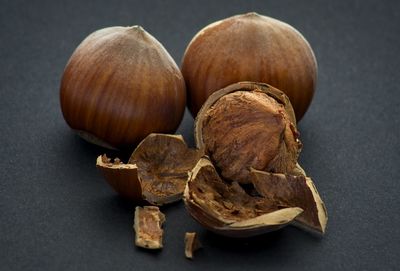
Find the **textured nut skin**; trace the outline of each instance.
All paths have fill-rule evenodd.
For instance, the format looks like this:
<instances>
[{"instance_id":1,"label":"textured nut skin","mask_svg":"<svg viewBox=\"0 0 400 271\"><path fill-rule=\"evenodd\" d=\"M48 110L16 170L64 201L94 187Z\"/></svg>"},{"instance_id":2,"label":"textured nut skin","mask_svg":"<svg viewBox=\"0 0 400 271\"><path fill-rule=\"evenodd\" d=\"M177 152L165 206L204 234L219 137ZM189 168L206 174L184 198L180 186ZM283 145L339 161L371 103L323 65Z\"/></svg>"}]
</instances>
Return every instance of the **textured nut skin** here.
<instances>
[{"instance_id":1,"label":"textured nut skin","mask_svg":"<svg viewBox=\"0 0 400 271\"><path fill-rule=\"evenodd\" d=\"M198 150L189 148L181 135L154 134L149 135L140 143L132 154L128 162L130 164L135 164L138 168L138 175L140 179L143 192L143 198L151 204L161 205L181 200L188 176L188 172L195 166L201 154Z\"/></svg>"},{"instance_id":2,"label":"textured nut skin","mask_svg":"<svg viewBox=\"0 0 400 271\"><path fill-rule=\"evenodd\" d=\"M298 31L291 26L281 21L254 13L250 13L227 18L209 25L202 29L192 40L188 46L183 57L181 70L186 82L188 91L188 106L191 112L195 116L210 94L230 84L241 81L250 81L267 83L285 92L290 99L295 111L297 120L300 120L305 113L313 97L317 76L317 63L313 52L308 42Z\"/></svg>"},{"instance_id":3,"label":"textured nut skin","mask_svg":"<svg viewBox=\"0 0 400 271\"><path fill-rule=\"evenodd\" d=\"M325 206L312 181L296 161L302 146L296 127L294 112L287 96L281 91L267 84L252 82L240 82L228 86L213 93L207 100L197 115L195 123L195 138L197 147L206 154L197 164L191 173L184 192L185 206L192 217L205 227L219 234L235 237L246 237L260 234L292 224L318 235L324 234L328 218ZM264 160L264 155L270 161L258 171L259 162ZM209 131L205 131L210 123L214 123ZM268 158L271 154L276 156L272 159ZM278 144L270 144L278 140ZM220 154L215 155L214 150ZM267 149L264 145L270 145Z\"/></svg>"},{"instance_id":4,"label":"textured nut skin","mask_svg":"<svg viewBox=\"0 0 400 271\"><path fill-rule=\"evenodd\" d=\"M241 82L231 85L212 94L198 113L195 123L195 136L197 147L204 150L224 178L242 183L250 183L249 173L251 168L261 170L299 175L297 164L297 160L302 145L298 138L299 134L296 128L294 115L292 107L286 95L281 91L267 84L248 82Z\"/></svg>"},{"instance_id":5,"label":"textured nut skin","mask_svg":"<svg viewBox=\"0 0 400 271\"><path fill-rule=\"evenodd\" d=\"M174 133L181 120L184 112L186 98L185 85L181 72L174 61L162 45L152 36L139 26L131 27L111 27L99 30L88 36L77 48L67 64L62 78L60 90L60 101L63 115L69 126L94 143L111 148L131 148L152 132Z\"/></svg>"}]
</instances>

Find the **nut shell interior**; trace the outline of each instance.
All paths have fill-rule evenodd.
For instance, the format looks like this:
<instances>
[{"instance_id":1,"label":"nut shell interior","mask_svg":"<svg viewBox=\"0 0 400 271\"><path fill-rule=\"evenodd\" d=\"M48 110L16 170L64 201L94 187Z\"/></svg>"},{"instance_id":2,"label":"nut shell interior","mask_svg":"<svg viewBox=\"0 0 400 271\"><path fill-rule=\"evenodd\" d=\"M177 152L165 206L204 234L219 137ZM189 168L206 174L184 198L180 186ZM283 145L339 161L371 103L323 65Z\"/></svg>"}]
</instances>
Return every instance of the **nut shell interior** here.
<instances>
[{"instance_id":1,"label":"nut shell interior","mask_svg":"<svg viewBox=\"0 0 400 271\"><path fill-rule=\"evenodd\" d=\"M253 196L249 194L236 182L227 182L221 179L211 162L207 157L203 157L199 161L191 173L184 194L184 201L187 209L194 219L207 228L220 234L233 237L247 237L279 229L293 222L295 218L303 212L302 208L285 206L259 195Z\"/></svg>"},{"instance_id":2,"label":"nut shell interior","mask_svg":"<svg viewBox=\"0 0 400 271\"><path fill-rule=\"evenodd\" d=\"M293 109L287 96L281 91L267 84L251 82L238 82L215 92L209 97L197 115L195 123L195 136L196 144L207 156L202 158L193 170L185 189L184 200L189 213L201 224L207 228L224 235L239 237L255 235L277 229L289 224L294 225L317 234L324 234L328 217L325 206L312 181L300 166L297 161L302 145L299 138Z\"/></svg>"},{"instance_id":3,"label":"nut shell interior","mask_svg":"<svg viewBox=\"0 0 400 271\"><path fill-rule=\"evenodd\" d=\"M140 143L132 154L127 164L122 163L121 161L113 162L104 155L97 158L97 166L101 171L103 175L110 185L121 195L137 201L142 199L154 205L161 205L181 200L188 177L188 173L196 164L201 154L198 150L189 148L184 141L182 136L178 135L156 134L150 134Z\"/></svg>"},{"instance_id":4,"label":"nut shell interior","mask_svg":"<svg viewBox=\"0 0 400 271\"><path fill-rule=\"evenodd\" d=\"M304 176L297 176L252 170L251 174L252 178L252 182L257 192L264 197L283 206L295 207L294 206L302 208L304 211L295 219L297 223L293 223L301 228L317 234L324 234L328 218L325 206L311 178Z\"/></svg>"},{"instance_id":5,"label":"nut shell interior","mask_svg":"<svg viewBox=\"0 0 400 271\"><path fill-rule=\"evenodd\" d=\"M135 210L134 224L135 238L135 242L136 246L137 246L149 249L161 249L163 246L163 231L162 226L165 221L165 214L161 213L158 207L154 206L146 206L142 207L138 206Z\"/></svg>"},{"instance_id":6,"label":"nut shell interior","mask_svg":"<svg viewBox=\"0 0 400 271\"><path fill-rule=\"evenodd\" d=\"M201 155L198 150L189 148L181 135L152 134L140 143L132 154L129 160L129 164L135 164L138 168L138 172L141 182L144 199L154 204L163 204L173 202L181 199L188 177L188 173L196 164Z\"/></svg>"}]
</instances>

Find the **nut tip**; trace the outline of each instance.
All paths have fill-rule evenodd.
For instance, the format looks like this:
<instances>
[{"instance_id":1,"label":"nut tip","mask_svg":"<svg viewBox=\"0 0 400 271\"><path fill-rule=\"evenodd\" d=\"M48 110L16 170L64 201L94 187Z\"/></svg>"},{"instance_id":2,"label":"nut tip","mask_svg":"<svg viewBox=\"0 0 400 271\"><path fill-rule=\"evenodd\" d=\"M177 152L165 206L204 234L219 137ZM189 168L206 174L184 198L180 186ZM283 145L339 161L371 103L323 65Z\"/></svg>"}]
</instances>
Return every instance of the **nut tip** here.
<instances>
[{"instance_id":1,"label":"nut tip","mask_svg":"<svg viewBox=\"0 0 400 271\"><path fill-rule=\"evenodd\" d=\"M134 26L127 27L127 30L130 31L137 33L144 33L146 32L142 26L138 25L134 25Z\"/></svg>"},{"instance_id":2,"label":"nut tip","mask_svg":"<svg viewBox=\"0 0 400 271\"><path fill-rule=\"evenodd\" d=\"M244 16L249 17L259 17L260 15L256 12L247 12L249 13L244 14Z\"/></svg>"}]
</instances>

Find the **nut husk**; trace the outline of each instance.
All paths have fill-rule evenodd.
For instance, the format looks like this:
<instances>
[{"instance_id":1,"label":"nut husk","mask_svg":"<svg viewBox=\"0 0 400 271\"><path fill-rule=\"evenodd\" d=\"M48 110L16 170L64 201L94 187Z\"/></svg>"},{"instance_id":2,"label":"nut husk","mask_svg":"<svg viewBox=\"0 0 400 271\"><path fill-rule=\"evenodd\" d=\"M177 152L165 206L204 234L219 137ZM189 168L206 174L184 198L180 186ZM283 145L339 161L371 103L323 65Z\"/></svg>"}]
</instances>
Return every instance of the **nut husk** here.
<instances>
[{"instance_id":1,"label":"nut husk","mask_svg":"<svg viewBox=\"0 0 400 271\"><path fill-rule=\"evenodd\" d=\"M230 17L211 24L205 27L196 34L187 47L183 57L181 68L186 84L188 92L188 107L194 116L209 96L214 92L230 84L241 81L251 81L267 83L285 92L289 97L296 113L297 121L302 118L310 104L315 90L317 75L317 63L313 52L307 40L294 27L276 19L252 12Z\"/></svg>"},{"instance_id":2,"label":"nut husk","mask_svg":"<svg viewBox=\"0 0 400 271\"><path fill-rule=\"evenodd\" d=\"M60 102L63 115L68 125L86 140L104 147L116 149L129 149L135 146L150 133L174 133L181 121L185 107L186 94L184 79L177 65L162 44L140 26L130 27L110 27L96 31L87 37L76 49L67 63L62 77L60 89Z\"/></svg>"},{"instance_id":3,"label":"nut husk","mask_svg":"<svg viewBox=\"0 0 400 271\"><path fill-rule=\"evenodd\" d=\"M188 173L194 166L201 155L197 150L188 148L181 135L151 134L140 143L132 154L127 165L118 160L113 162L104 155L97 158L97 166L100 170L107 181L120 195L127 197L135 201L145 200L150 203L156 205L161 205L177 201L181 199L188 177Z\"/></svg>"},{"instance_id":4,"label":"nut husk","mask_svg":"<svg viewBox=\"0 0 400 271\"><path fill-rule=\"evenodd\" d=\"M247 237L261 234L279 229L289 224L304 211L302 208L281 206L272 201L268 198L260 196L251 196L236 182L229 183L222 180L219 176L215 168L207 157L202 157L192 171L184 192L184 200L186 208L192 217L205 227L210 230L222 235L233 237Z\"/></svg>"},{"instance_id":5,"label":"nut husk","mask_svg":"<svg viewBox=\"0 0 400 271\"><path fill-rule=\"evenodd\" d=\"M281 91L267 84L250 82L239 82L217 91L210 96L197 115L195 122L195 139L197 147L202 150L208 155L213 163L217 168L223 178L242 183L251 183L249 176L251 168L271 172L287 173L293 175L300 175L304 173L297 162L302 145L299 138L293 109L287 96Z\"/></svg>"}]
</instances>

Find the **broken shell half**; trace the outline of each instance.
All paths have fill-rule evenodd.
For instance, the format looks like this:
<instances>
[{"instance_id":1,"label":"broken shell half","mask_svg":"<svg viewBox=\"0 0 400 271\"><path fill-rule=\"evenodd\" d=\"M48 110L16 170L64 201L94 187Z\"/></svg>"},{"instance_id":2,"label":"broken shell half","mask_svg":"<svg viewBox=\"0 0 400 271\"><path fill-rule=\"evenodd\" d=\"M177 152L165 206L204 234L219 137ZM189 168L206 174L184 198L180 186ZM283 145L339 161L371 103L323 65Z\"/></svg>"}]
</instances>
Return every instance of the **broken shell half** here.
<instances>
[{"instance_id":1,"label":"broken shell half","mask_svg":"<svg viewBox=\"0 0 400 271\"><path fill-rule=\"evenodd\" d=\"M154 134L150 134L140 143L132 154L127 164L124 164L118 160L113 162L105 155L97 157L97 166L110 185L121 195L136 201L143 199L152 204L157 205L161 205L177 201L181 199L188 177L188 173L194 166L201 155L198 150L188 148L181 135Z\"/></svg>"},{"instance_id":2,"label":"broken shell half","mask_svg":"<svg viewBox=\"0 0 400 271\"><path fill-rule=\"evenodd\" d=\"M297 176L252 170L251 174L254 187L257 192L264 197L282 206L299 207L305 211L295 218L295 223L292 224L306 230L318 234L324 234L328 218L325 206L311 178L304 176Z\"/></svg>"},{"instance_id":3,"label":"broken shell half","mask_svg":"<svg viewBox=\"0 0 400 271\"><path fill-rule=\"evenodd\" d=\"M304 211L298 207L281 206L272 201L268 198L260 196L254 196L246 192L238 182L226 182L220 178L213 165L207 157L202 157L194 168L191 173L184 192L184 200L186 208L192 217L205 227L219 234L234 237L247 237L257 235L279 229L289 224Z\"/></svg>"},{"instance_id":4,"label":"broken shell half","mask_svg":"<svg viewBox=\"0 0 400 271\"><path fill-rule=\"evenodd\" d=\"M296 126L295 114L288 98L283 92L267 84L251 82L239 82L215 92L209 97L197 115L195 122L195 137L197 148L204 150L223 178L244 184L251 183L250 168L271 172L287 173L294 175L302 174L297 165L297 160L302 146Z\"/></svg>"},{"instance_id":5,"label":"broken shell half","mask_svg":"<svg viewBox=\"0 0 400 271\"><path fill-rule=\"evenodd\" d=\"M148 201L155 204L163 202L163 204L177 201L181 199L188 178L188 174L196 164L201 155L198 150L189 148L181 135L151 134L136 147L129 160L129 163L137 165L143 192L143 197Z\"/></svg>"},{"instance_id":6,"label":"broken shell half","mask_svg":"<svg viewBox=\"0 0 400 271\"><path fill-rule=\"evenodd\" d=\"M97 157L96 163L96 167L99 168L102 174L109 184L113 187L116 192L122 196L133 200L138 201L142 199L142 191L140 182L138 177L138 173L137 166L132 164L123 164L117 157L113 160L105 155L107 154L104 154Z\"/></svg>"}]
</instances>

